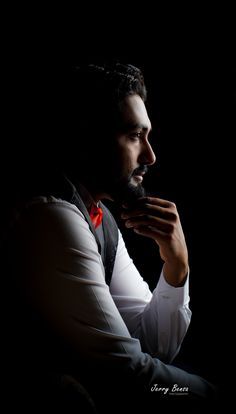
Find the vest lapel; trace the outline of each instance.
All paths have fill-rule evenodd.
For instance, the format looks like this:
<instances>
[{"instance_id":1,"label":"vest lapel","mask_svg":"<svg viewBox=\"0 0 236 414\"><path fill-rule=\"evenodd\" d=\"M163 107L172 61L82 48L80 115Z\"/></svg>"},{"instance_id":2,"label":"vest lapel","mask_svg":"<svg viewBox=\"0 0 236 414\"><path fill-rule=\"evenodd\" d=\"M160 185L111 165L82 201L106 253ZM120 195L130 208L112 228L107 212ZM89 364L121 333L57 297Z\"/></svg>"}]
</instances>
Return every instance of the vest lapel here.
<instances>
[{"instance_id":1,"label":"vest lapel","mask_svg":"<svg viewBox=\"0 0 236 414\"><path fill-rule=\"evenodd\" d=\"M82 199L74 185L65 177L68 184L72 190L71 196L69 202L76 205L79 210L83 213L86 220L89 225L89 227L94 236L98 246L98 250L100 255L101 255L105 271L105 276L106 282L109 286L111 280L116 254L117 247L118 243L118 228L116 223L112 215L109 210L104 204L100 202L100 205L103 211L102 229L98 227L97 232L96 231L93 224L91 220L87 209ZM101 243L98 235L103 229L104 242Z\"/></svg>"},{"instance_id":2,"label":"vest lapel","mask_svg":"<svg viewBox=\"0 0 236 414\"><path fill-rule=\"evenodd\" d=\"M86 220L89 225L89 227L95 238L98 246L98 250L101 255L101 245L99 239L97 235L93 224L91 220L87 209L80 196L77 191L75 191L71 200L71 203L75 204L78 208L84 215Z\"/></svg>"}]
</instances>

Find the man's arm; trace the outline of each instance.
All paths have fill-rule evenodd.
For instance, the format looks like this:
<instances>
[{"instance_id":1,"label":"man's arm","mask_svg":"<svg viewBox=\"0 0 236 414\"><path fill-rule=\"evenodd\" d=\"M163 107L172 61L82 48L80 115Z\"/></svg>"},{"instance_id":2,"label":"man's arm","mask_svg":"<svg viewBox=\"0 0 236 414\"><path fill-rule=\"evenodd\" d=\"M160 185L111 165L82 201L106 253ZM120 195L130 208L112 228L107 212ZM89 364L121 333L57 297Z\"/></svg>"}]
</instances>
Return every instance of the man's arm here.
<instances>
[{"instance_id":1,"label":"man's arm","mask_svg":"<svg viewBox=\"0 0 236 414\"><path fill-rule=\"evenodd\" d=\"M126 226L133 229L136 233L153 239L159 247L160 255L164 262L164 276L168 284L177 287L183 286L185 282L188 272L188 253L184 235L177 209L175 204L169 201L153 197L145 197L140 199L139 199L136 206L132 208L128 208L124 210L122 217L125 221Z\"/></svg>"},{"instance_id":2,"label":"man's arm","mask_svg":"<svg viewBox=\"0 0 236 414\"><path fill-rule=\"evenodd\" d=\"M185 282L184 286L176 288L168 284L165 279L162 271L160 277L157 274L158 283L156 289L151 293L147 284L143 279L129 256L122 237L119 232L119 240L114 268L113 274L110 286L110 291L115 302L129 330L131 336L136 337L140 340L141 346L143 351L157 357L166 362L172 361L177 354L179 350L189 325L191 316L191 312L189 308L189 296L188 277Z\"/></svg>"}]
</instances>

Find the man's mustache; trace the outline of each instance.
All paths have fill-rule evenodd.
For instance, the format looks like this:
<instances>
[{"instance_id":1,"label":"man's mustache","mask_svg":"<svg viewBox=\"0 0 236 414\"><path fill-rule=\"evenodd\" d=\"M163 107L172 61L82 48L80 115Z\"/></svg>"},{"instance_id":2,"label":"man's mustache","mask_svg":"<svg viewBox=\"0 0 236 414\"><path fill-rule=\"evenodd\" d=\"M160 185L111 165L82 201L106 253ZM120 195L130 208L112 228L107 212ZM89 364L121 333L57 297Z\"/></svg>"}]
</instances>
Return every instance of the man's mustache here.
<instances>
[{"instance_id":1,"label":"man's mustache","mask_svg":"<svg viewBox=\"0 0 236 414\"><path fill-rule=\"evenodd\" d=\"M141 166L137 168L133 171L132 176L139 175L143 175L147 173L148 171L148 167L146 165L142 165L144 166Z\"/></svg>"}]
</instances>

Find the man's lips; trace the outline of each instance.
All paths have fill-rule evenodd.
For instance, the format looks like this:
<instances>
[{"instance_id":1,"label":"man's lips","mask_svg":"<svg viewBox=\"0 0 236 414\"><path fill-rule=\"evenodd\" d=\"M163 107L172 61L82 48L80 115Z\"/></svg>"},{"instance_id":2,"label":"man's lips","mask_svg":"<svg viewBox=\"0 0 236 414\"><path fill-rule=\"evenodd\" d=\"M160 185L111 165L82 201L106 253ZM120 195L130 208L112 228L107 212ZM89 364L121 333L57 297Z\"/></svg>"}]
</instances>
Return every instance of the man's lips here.
<instances>
[{"instance_id":1,"label":"man's lips","mask_svg":"<svg viewBox=\"0 0 236 414\"><path fill-rule=\"evenodd\" d=\"M133 172L132 177L136 182L141 183L143 181L143 177L147 171L148 170L147 167L142 167L144 168L138 168Z\"/></svg>"},{"instance_id":2,"label":"man's lips","mask_svg":"<svg viewBox=\"0 0 236 414\"><path fill-rule=\"evenodd\" d=\"M142 176L147 172L143 171L135 171L134 175L137 176Z\"/></svg>"},{"instance_id":3,"label":"man's lips","mask_svg":"<svg viewBox=\"0 0 236 414\"><path fill-rule=\"evenodd\" d=\"M145 171L137 171L133 174L133 178L140 183L143 181L143 177L145 173Z\"/></svg>"},{"instance_id":4,"label":"man's lips","mask_svg":"<svg viewBox=\"0 0 236 414\"><path fill-rule=\"evenodd\" d=\"M133 175L133 178L137 181L141 183L143 180L143 175Z\"/></svg>"},{"instance_id":5,"label":"man's lips","mask_svg":"<svg viewBox=\"0 0 236 414\"><path fill-rule=\"evenodd\" d=\"M148 170L148 167L146 166L142 166L144 167L139 168L141 167L135 169L132 175L135 176L144 176Z\"/></svg>"}]
</instances>

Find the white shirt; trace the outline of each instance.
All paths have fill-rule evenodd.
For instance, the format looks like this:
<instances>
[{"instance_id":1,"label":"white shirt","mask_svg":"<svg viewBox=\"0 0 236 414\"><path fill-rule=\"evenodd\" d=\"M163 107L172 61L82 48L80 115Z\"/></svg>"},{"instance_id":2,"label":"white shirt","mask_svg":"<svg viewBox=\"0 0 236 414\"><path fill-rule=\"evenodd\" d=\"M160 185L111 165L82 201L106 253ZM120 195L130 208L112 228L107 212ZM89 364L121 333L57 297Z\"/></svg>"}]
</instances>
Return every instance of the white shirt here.
<instances>
[{"instance_id":1,"label":"white shirt","mask_svg":"<svg viewBox=\"0 0 236 414\"><path fill-rule=\"evenodd\" d=\"M143 279L129 256L120 231L116 257L110 287L106 286L104 268L95 239L83 215L75 205L50 197L40 197L27 207L27 213L18 217L16 226L17 238L20 242L21 256L26 266L23 270L26 291L29 297L57 332L63 335L86 359L98 358L110 363L118 361L129 366L140 378L147 376L149 382L157 382L165 373L161 371L159 359L170 363L177 354L190 322L191 312L189 308L188 279L183 287L176 288L168 285L161 273L156 289L151 293L147 284Z\"/></svg>"}]
</instances>

